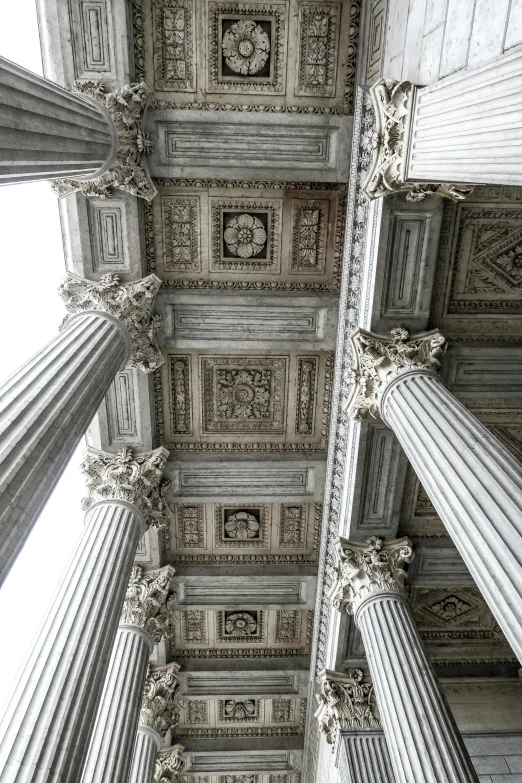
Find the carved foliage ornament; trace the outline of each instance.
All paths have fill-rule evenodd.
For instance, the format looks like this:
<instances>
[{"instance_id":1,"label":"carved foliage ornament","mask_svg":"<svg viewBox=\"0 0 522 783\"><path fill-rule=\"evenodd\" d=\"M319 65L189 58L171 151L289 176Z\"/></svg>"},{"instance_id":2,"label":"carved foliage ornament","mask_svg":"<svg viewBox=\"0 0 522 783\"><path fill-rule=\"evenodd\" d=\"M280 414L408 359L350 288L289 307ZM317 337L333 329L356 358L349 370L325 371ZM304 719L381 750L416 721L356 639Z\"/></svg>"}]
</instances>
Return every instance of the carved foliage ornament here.
<instances>
[{"instance_id":1,"label":"carved foliage ornament","mask_svg":"<svg viewBox=\"0 0 522 783\"><path fill-rule=\"evenodd\" d=\"M412 109L416 88L408 81L399 82L381 79L370 90L375 108L376 122L376 134L373 140L373 162L363 187L366 196L371 199L397 192L406 191L406 200L415 202L422 200L430 193L437 193L454 201L460 201L472 192L474 186L458 185L448 183L438 184L419 182L405 182L405 173L408 144L408 135Z\"/></svg>"},{"instance_id":2,"label":"carved foliage ornament","mask_svg":"<svg viewBox=\"0 0 522 783\"><path fill-rule=\"evenodd\" d=\"M381 725L377 704L372 684L369 677L364 677L361 669L349 669L346 675L337 675L332 672L323 671L320 676L321 691L316 696L319 705L314 717L318 719L320 731L324 733L327 743L334 746L340 732L356 729L379 729Z\"/></svg>"},{"instance_id":3,"label":"carved foliage ornament","mask_svg":"<svg viewBox=\"0 0 522 783\"><path fill-rule=\"evenodd\" d=\"M82 507L85 511L95 502L112 499L126 501L137 506L144 515L147 526L161 527L166 524L170 511L164 499L165 492L170 482L162 478L162 472L169 453L164 447L139 455L133 455L132 448L124 447L116 454L111 454L88 447L80 469L85 477L89 496L82 500Z\"/></svg>"},{"instance_id":4,"label":"carved foliage ornament","mask_svg":"<svg viewBox=\"0 0 522 783\"><path fill-rule=\"evenodd\" d=\"M179 777L185 766L185 762L181 759L184 750L184 746L180 744L176 744L167 750L158 754L155 764L154 775L153 779L154 783L174 783L179 780Z\"/></svg>"},{"instance_id":5,"label":"carved foliage ornament","mask_svg":"<svg viewBox=\"0 0 522 783\"><path fill-rule=\"evenodd\" d=\"M149 633L155 643L160 642L162 638L171 636L172 631L173 614L170 606L173 596L169 597L169 590L175 570L170 565L160 569L146 572L139 566L134 564L127 589L119 625L131 625L140 627Z\"/></svg>"},{"instance_id":6,"label":"carved foliage ornament","mask_svg":"<svg viewBox=\"0 0 522 783\"><path fill-rule=\"evenodd\" d=\"M268 58L270 50L270 40L268 34L253 19L241 19L224 32L222 43L223 54L229 69L244 76L257 74L264 66Z\"/></svg>"},{"instance_id":7,"label":"carved foliage ornament","mask_svg":"<svg viewBox=\"0 0 522 783\"><path fill-rule=\"evenodd\" d=\"M176 699L179 689L178 675L179 665L175 663L164 668L149 671L145 681L139 720L139 724L152 729L162 736L172 727L176 726L179 721L179 715L176 710Z\"/></svg>"},{"instance_id":8,"label":"carved foliage ornament","mask_svg":"<svg viewBox=\"0 0 522 783\"><path fill-rule=\"evenodd\" d=\"M370 537L366 543L350 541L340 538L335 545L338 561L334 584L330 594L334 607L341 611L345 610L350 614L354 614L362 602L372 594L385 591L403 595L405 574L403 565L413 560L413 551L411 541L406 537L385 543L379 537Z\"/></svg>"},{"instance_id":9,"label":"carved foliage ornament","mask_svg":"<svg viewBox=\"0 0 522 783\"><path fill-rule=\"evenodd\" d=\"M440 365L439 357L443 355L446 345L445 339L438 330L416 334L410 338L407 330L402 328L391 329L391 337L371 333L361 329L355 330L350 336L356 365L346 373L353 384L351 396L344 405L344 409L349 411L351 418L357 421L363 420L369 413L376 418L380 418L380 407L383 394L390 383L399 376L414 370L422 370L438 372Z\"/></svg>"},{"instance_id":10,"label":"carved foliage ornament","mask_svg":"<svg viewBox=\"0 0 522 783\"><path fill-rule=\"evenodd\" d=\"M95 196L103 199L111 197L113 189L123 190L151 202L157 192L148 172L143 158L153 150L154 142L142 129L143 115L152 90L143 82L126 85L113 92L108 92L106 86L101 81L76 81L73 85L73 91L84 94L103 106L113 121L117 135L117 143L116 158L108 170L100 176L89 180L62 179L52 182L52 188L60 198L76 191L81 191L87 196Z\"/></svg>"},{"instance_id":11,"label":"carved foliage ornament","mask_svg":"<svg viewBox=\"0 0 522 783\"><path fill-rule=\"evenodd\" d=\"M131 343L131 355L126 366L139 368L144 372L153 372L163 364L164 360L157 346L155 336L161 326L162 320L160 316L153 314L154 301L161 282L155 274L129 283L121 283L118 274L104 274L97 283L69 273L59 286L58 293L65 305L68 314L62 324L62 329L71 315L88 311L99 311L107 313L118 319L128 330Z\"/></svg>"}]
</instances>

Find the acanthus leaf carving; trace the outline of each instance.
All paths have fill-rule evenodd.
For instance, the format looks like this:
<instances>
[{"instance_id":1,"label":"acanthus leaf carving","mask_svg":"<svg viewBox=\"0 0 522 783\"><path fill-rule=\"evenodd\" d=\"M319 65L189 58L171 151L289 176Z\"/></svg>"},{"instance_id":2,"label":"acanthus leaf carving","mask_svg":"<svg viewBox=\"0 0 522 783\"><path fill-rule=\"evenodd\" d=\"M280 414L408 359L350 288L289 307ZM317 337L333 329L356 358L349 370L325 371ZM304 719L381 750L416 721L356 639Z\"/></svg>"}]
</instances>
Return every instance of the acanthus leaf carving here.
<instances>
[{"instance_id":1,"label":"acanthus leaf carving","mask_svg":"<svg viewBox=\"0 0 522 783\"><path fill-rule=\"evenodd\" d=\"M365 542L356 542L341 538L334 544L337 555L337 567L334 571L335 580L330 595L334 607L340 611L346 610L350 614L355 614L360 605L369 597L375 593L386 592L404 596L404 586L405 573L403 565L413 560L413 550L411 541L406 537L386 542L373 535Z\"/></svg>"},{"instance_id":2,"label":"acanthus leaf carving","mask_svg":"<svg viewBox=\"0 0 522 783\"><path fill-rule=\"evenodd\" d=\"M436 193L453 201L461 201L473 191L473 186L448 183L430 183L405 181L405 173L409 126L416 88L411 82L380 79L370 90L375 108L377 131L372 140L373 154L373 162L363 187L364 192L368 198L372 199L398 192L406 192L406 200L414 202L422 200L429 194Z\"/></svg>"},{"instance_id":3,"label":"acanthus leaf carving","mask_svg":"<svg viewBox=\"0 0 522 783\"><path fill-rule=\"evenodd\" d=\"M160 752L157 757L154 770L153 783L176 783L180 780L180 776L186 766L182 756L185 747L181 744L177 744Z\"/></svg>"},{"instance_id":4,"label":"acanthus leaf carving","mask_svg":"<svg viewBox=\"0 0 522 783\"><path fill-rule=\"evenodd\" d=\"M156 334L162 325L161 317L153 314L154 300L162 282L154 274L136 281L121 283L118 274L104 274L97 283L69 273L59 286L58 293L65 305L68 314L63 322L62 327L67 323L71 315L89 311L99 311L107 313L119 320L128 329L131 345L131 354L126 366L139 368L144 372L152 372L162 365L164 360L156 344Z\"/></svg>"},{"instance_id":5,"label":"acanthus leaf carving","mask_svg":"<svg viewBox=\"0 0 522 783\"><path fill-rule=\"evenodd\" d=\"M135 564L132 570L126 593L120 620L120 625L133 625L144 629L152 638L157 645L164 637L169 638L173 632L173 612L171 606L173 595L169 591L174 573L174 569L170 566L155 570L145 571L139 565Z\"/></svg>"},{"instance_id":6,"label":"acanthus leaf carving","mask_svg":"<svg viewBox=\"0 0 522 783\"><path fill-rule=\"evenodd\" d=\"M440 365L439 357L444 353L446 344L445 339L438 330L417 334L410 337L408 331L402 328L391 329L391 337L374 334L362 329L355 330L350 336L356 365L350 370L346 370L347 375L353 384L351 397L344 403L344 409L350 412L350 417L356 421L362 421L369 413L376 418L380 418L380 407L383 394L391 382L405 373L415 370L438 372Z\"/></svg>"},{"instance_id":7,"label":"acanthus leaf carving","mask_svg":"<svg viewBox=\"0 0 522 783\"><path fill-rule=\"evenodd\" d=\"M113 189L123 190L148 201L152 200L157 193L144 162L144 156L153 151L154 143L150 136L143 131L142 126L143 115L152 91L144 82L126 85L113 92L108 91L106 85L100 81L80 80L73 83L73 91L83 94L100 104L112 119L117 137L115 158L106 172L92 179L61 179L53 181L52 188L60 198L76 191L81 191L87 196L93 196L104 199L111 197Z\"/></svg>"},{"instance_id":8,"label":"acanthus leaf carving","mask_svg":"<svg viewBox=\"0 0 522 783\"><path fill-rule=\"evenodd\" d=\"M380 717L372 683L369 677L365 677L360 669L349 669L346 674L324 670L319 674L320 692L316 697L319 705L314 717L318 719L320 731L325 735L327 743L334 747L340 732L363 729L381 729Z\"/></svg>"},{"instance_id":9,"label":"acanthus leaf carving","mask_svg":"<svg viewBox=\"0 0 522 783\"><path fill-rule=\"evenodd\" d=\"M166 666L149 670L145 682L139 719L139 724L147 727L155 731L162 737L171 728L178 724L179 718L178 706L176 702L179 690L178 674L180 667L177 663L172 663Z\"/></svg>"},{"instance_id":10,"label":"acanthus leaf carving","mask_svg":"<svg viewBox=\"0 0 522 783\"><path fill-rule=\"evenodd\" d=\"M89 495L82 500L82 507L85 511L94 503L111 499L125 501L136 505L144 515L147 526L161 527L165 525L170 512L164 497L166 489L170 482L161 477L169 452L164 447L142 454L134 454L131 448L125 447L115 454L103 452L88 446L80 469L85 477Z\"/></svg>"}]
</instances>

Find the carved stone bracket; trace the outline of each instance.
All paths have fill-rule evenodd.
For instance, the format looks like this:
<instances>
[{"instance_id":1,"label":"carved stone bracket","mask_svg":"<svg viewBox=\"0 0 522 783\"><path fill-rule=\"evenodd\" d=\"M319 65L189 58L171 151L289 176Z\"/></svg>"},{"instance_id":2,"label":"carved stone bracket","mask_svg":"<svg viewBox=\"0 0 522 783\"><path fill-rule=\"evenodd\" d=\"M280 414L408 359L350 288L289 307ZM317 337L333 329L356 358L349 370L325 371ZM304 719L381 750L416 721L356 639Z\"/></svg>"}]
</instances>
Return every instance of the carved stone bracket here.
<instances>
[{"instance_id":1,"label":"carved stone bracket","mask_svg":"<svg viewBox=\"0 0 522 783\"><path fill-rule=\"evenodd\" d=\"M350 412L351 418L359 422L370 414L376 418L380 418L380 406L383 394L391 381L403 374L415 370L425 370L438 373L440 366L439 357L443 355L446 345L445 339L438 330L416 334L410 338L407 330L402 328L391 329L390 337L379 335L360 329L355 330L350 337L352 343L355 360L355 365L348 373L353 384L351 396L345 404L344 409Z\"/></svg>"},{"instance_id":2,"label":"carved stone bracket","mask_svg":"<svg viewBox=\"0 0 522 783\"><path fill-rule=\"evenodd\" d=\"M162 364L164 360L157 346L155 336L162 323L161 317L153 314L154 301L162 281L155 275L150 275L139 280L128 283L120 283L119 275L113 274L103 275L98 282L88 280L69 273L60 284L58 292L65 305L68 315L62 325L62 329L71 315L87 311L101 311L109 314L121 321L128 330L131 342L131 356L126 366L139 368L144 372L153 372Z\"/></svg>"},{"instance_id":3,"label":"carved stone bracket","mask_svg":"<svg viewBox=\"0 0 522 783\"><path fill-rule=\"evenodd\" d=\"M179 714L176 709L176 700L179 690L178 674L180 667L177 663L172 663L166 666L149 670L145 683L139 720L139 724L156 731L161 737L171 728L176 726L179 721Z\"/></svg>"},{"instance_id":4,"label":"carved stone bracket","mask_svg":"<svg viewBox=\"0 0 522 783\"><path fill-rule=\"evenodd\" d=\"M184 750L184 746L180 744L176 745L161 751L158 755L156 760L153 781L156 783L176 783L185 766L182 756Z\"/></svg>"},{"instance_id":5,"label":"carved stone bracket","mask_svg":"<svg viewBox=\"0 0 522 783\"><path fill-rule=\"evenodd\" d=\"M403 565L413 560L412 542L406 537L386 542L375 536L368 539L366 543L349 541L341 538L335 544L338 562L334 577L334 583L330 594L334 607L341 611L345 610L350 614L354 614L361 603L371 595L381 592L390 592L403 595L405 574Z\"/></svg>"},{"instance_id":6,"label":"carved stone bracket","mask_svg":"<svg viewBox=\"0 0 522 783\"><path fill-rule=\"evenodd\" d=\"M170 482L162 478L163 471L169 452L164 446L151 452L135 455L130 447L124 447L115 455L88 447L80 469L85 477L89 496L82 501L82 507L85 511L95 502L112 499L126 501L137 506L144 515L147 526L161 527L165 525L170 512L164 498L165 492Z\"/></svg>"},{"instance_id":7,"label":"carved stone bracket","mask_svg":"<svg viewBox=\"0 0 522 783\"><path fill-rule=\"evenodd\" d=\"M350 669L344 674L324 669L319 675L320 693L316 696L319 706L314 716L318 719L320 731L324 733L327 743L334 746L340 733L344 731L367 729L381 729L381 723L377 703L370 677L364 675L360 669Z\"/></svg>"},{"instance_id":8,"label":"carved stone bracket","mask_svg":"<svg viewBox=\"0 0 522 783\"><path fill-rule=\"evenodd\" d=\"M370 89L375 110L376 124L376 132L373 142L373 162L363 187L364 194L370 199L398 192L406 192L406 200L415 202L422 200L429 194L436 193L457 202L463 199L472 192L473 186L449 184L437 184L405 181L405 174L408 145L408 137L412 108L414 104L416 87L409 81L400 82L381 79Z\"/></svg>"},{"instance_id":9,"label":"carved stone bracket","mask_svg":"<svg viewBox=\"0 0 522 783\"><path fill-rule=\"evenodd\" d=\"M115 158L106 172L95 178L87 180L75 179L65 179L55 180L51 187L60 198L76 191L81 191L87 196L94 196L105 199L111 197L113 189L123 190L148 201L152 200L157 192L146 167L144 157L153 150L154 142L142 129L143 116L149 99L153 91L143 82L126 85L113 92L108 92L106 86L101 81L76 81L73 86L73 91L86 95L101 105L107 112L113 121L117 135L117 146Z\"/></svg>"},{"instance_id":10,"label":"carved stone bracket","mask_svg":"<svg viewBox=\"0 0 522 783\"><path fill-rule=\"evenodd\" d=\"M119 625L129 625L138 626L148 632L157 645L163 638L171 636L173 620L171 606L173 595L168 595L174 573L174 569L170 566L155 570L144 571L139 565L134 564L127 589Z\"/></svg>"}]
</instances>

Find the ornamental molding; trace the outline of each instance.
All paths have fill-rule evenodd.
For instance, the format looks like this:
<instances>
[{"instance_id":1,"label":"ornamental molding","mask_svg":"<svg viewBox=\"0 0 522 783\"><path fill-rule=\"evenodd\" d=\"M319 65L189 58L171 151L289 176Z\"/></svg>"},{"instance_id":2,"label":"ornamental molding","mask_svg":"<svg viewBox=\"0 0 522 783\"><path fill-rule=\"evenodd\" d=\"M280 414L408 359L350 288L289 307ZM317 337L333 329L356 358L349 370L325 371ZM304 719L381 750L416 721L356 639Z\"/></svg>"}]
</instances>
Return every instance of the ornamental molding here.
<instances>
[{"instance_id":1,"label":"ornamental molding","mask_svg":"<svg viewBox=\"0 0 522 783\"><path fill-rule=\"evenodd\" d=\"M184 746L180 744L177 744L160 752L156 759L153 779L153 783L174 783L179 780L179 777L185 767L185 763L182 757Z\"/></svg>"},{"instance_id":2,"label":"ornamental molding","mask_svg":"<svg viewBox=\"0 0 522 783\"><path fill-rule=\"evenodd\" d=\"M365 676L360 669L348 669L345 674L327 670L323 670L319 675L320 693L316 695L318 706L314 716L318 721L320 730L325 736L326 742L334 747L341 732L365 729L381 729L381 723L376 699L371 680L369 676Z\"/></svg>"},{"instance_id":3,"label":"ornamental molding","mask_svg":"<svg viewBox=\"0 0 522 783\"><path fill-rule=\"evenodd\" d=\"M109 314L121 322L128 329L131 345L131 354L126 366L132 368L138 368L146 373L153 372L165 362L156 343L156 335L162 324L161 317L153 314L155 298L161 284L160 278L153 274L136 281L121 283L118 274L104 274L98 282L85 279L68 272L59 287L58 293L65 305L68 314L62 324L61 329L65 326L72 315L90 311L101 311Z\"/></svg>"},{"instance_id":4,"label":"ornamental molding","mask_svg":"<svg viewBox=\"0 0 522 783\"><path fill-rule=\"evenodd\" d=\"M130 625L142 628L151 636L155 644L159 643L163 638L168 638L172 635L173 613L171 605L174 597L169 591L175 571L171 566L145 572L139 565L134 564L132 570L126 593L120 620L120 625Z\"/></svg>"},{"instance_id":5,"label":"ornamental molding","mask_svg":"<svg viewBox=\"0 0 522 783\"><path fill-rule=\"evenodd\" d=\"M180 667L178 663L173 663L160 668L149 669L145 682L139 719L139 724L155 731L163 737L170 728L174 728L179 723L179 715L177 701L180 686L178 679Z\"/></svg>"},{"instance_id":6,"label":"ornamental molding","mask_svg":"<svg viewBox=\"0 0 522 783\"><path fill-rule=\"evenodd\" d=\"M330 594L334 607L340 611L346 610L350 614L354 614L363 602L372 595L384 592L405 595L404 584L406 573L403 566L413 560L414 555L411 540L405 537L387 542L373 535L366 543L350 541L340 537L335 546L338 560L333 587Z\"/></svg>"},{"instance_id":7,"label":"ornamental molding","mask_svg":"<svg viewBox=\"0 0 522 783\"><path fill-rule=\"evenodd\" d=\"M107 453L88 446L81 465L81 472L85 477L89 495L82 500L82 509L87 510L93 503L109 500L119 500L134 504L143 513L147 526L162 527L166 525L171 514L165 500L165 494L170 482L162 477L164 467L169 454L168 450L163 447L143 454L134 454L130 447L123 447L117 454Z\"/></svg>"},{"instance_id":8,"label":"ornamental molding","mask_svg":"<svg viewBox=\"0 0 522 783\"><path fill-rule=\"evenodd\" d=\"M376 120L376 130L371 140L373 151L373 163L363 186L363 191L368 198L372 199L398 192L405 192L407 201L417 202L424 199L428 194L435 193L457 202L462 200L473 191L473 186L459 185L449 183L439 184L405 181L405 174L408 152L408 139L411 121L412 109L415 103L416 88L411 82L380 79L370 90L375 110Z\"/></svg>"},{"instance_id":9,"label":"ornamental molding","mask_svg":"<svg viewBox=\"0 0 522 783\"><path fill-rule=\"evenodd\" d=\"M355 330L350 336L354 357L354 366L346 371L347 376L353 385L351 397L345 402L345 409L354 421L362 421L369 413L376 418L381 418L381 404L383 395L392 381L404 374L416 370L421 370L438 373L440 366L439 358L443 355L446 345L445 339L437 329L411 336L405 328L396 328L391 330L390 337L375 334L362 329Z\"/></svg>"},{"instance_id":10,"label":"ornamental molding","mask_svg":"<svg viewBox=\"0 0 522 783\"><path fill-rule=\"evenodd\" d=\"M146 167L144 159L154 148L154 143L151 137L142 131L143 115L153 91L143 82L126 85L113 92L109 92L105 84L100 81L81 80L73 83L72 92L81 93L102 106L110 116L115 127L117 137L115 159L104 173L92 179L61 179L53 181L52 188L60 198L79 190L85 195L106 199L111 197L115 189L124 191L149 201L153 199L157 192Z\"/></svg>"}]
</instances>

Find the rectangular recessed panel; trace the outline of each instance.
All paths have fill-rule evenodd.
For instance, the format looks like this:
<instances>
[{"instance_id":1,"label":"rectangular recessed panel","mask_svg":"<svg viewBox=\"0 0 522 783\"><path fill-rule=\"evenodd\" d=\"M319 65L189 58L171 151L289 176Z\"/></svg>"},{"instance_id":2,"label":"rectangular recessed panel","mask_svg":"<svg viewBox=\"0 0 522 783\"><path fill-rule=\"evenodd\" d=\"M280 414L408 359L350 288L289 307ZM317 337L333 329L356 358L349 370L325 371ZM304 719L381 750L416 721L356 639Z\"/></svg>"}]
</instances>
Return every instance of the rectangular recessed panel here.
<instances>
[{"instance_id":1,"label":"rectangular recessed panel","mask_svg":"<svg viewBox=\"0 0 522 783\"><path fill-rule=\"evenodd\" d=\"M222 673L195 673L187 675L186 684L186 696L239 695L247 695L253 693L261 695L276 693L293 694L298 693L295 680L295 675L289 674L280 674L276 673L231 671Z\"/></svg>"},{"instance_id":2,"label":"rectangular recessed panel","mask_svg":"<svg viewBox=\"0 0 522 783\"><path fill-rule=\"evenodd\" d=\"M180 493L186 495L199 495L204 496L234 494L248 496L263 495L304 495L310 493L314 468L289 468L285 467L260 469L253 467L236 466L232 464L226 467L216 467L212 465L202 465L198 467L188 468L182 467L180 477Z\"/></svg>"}]
</instances>

